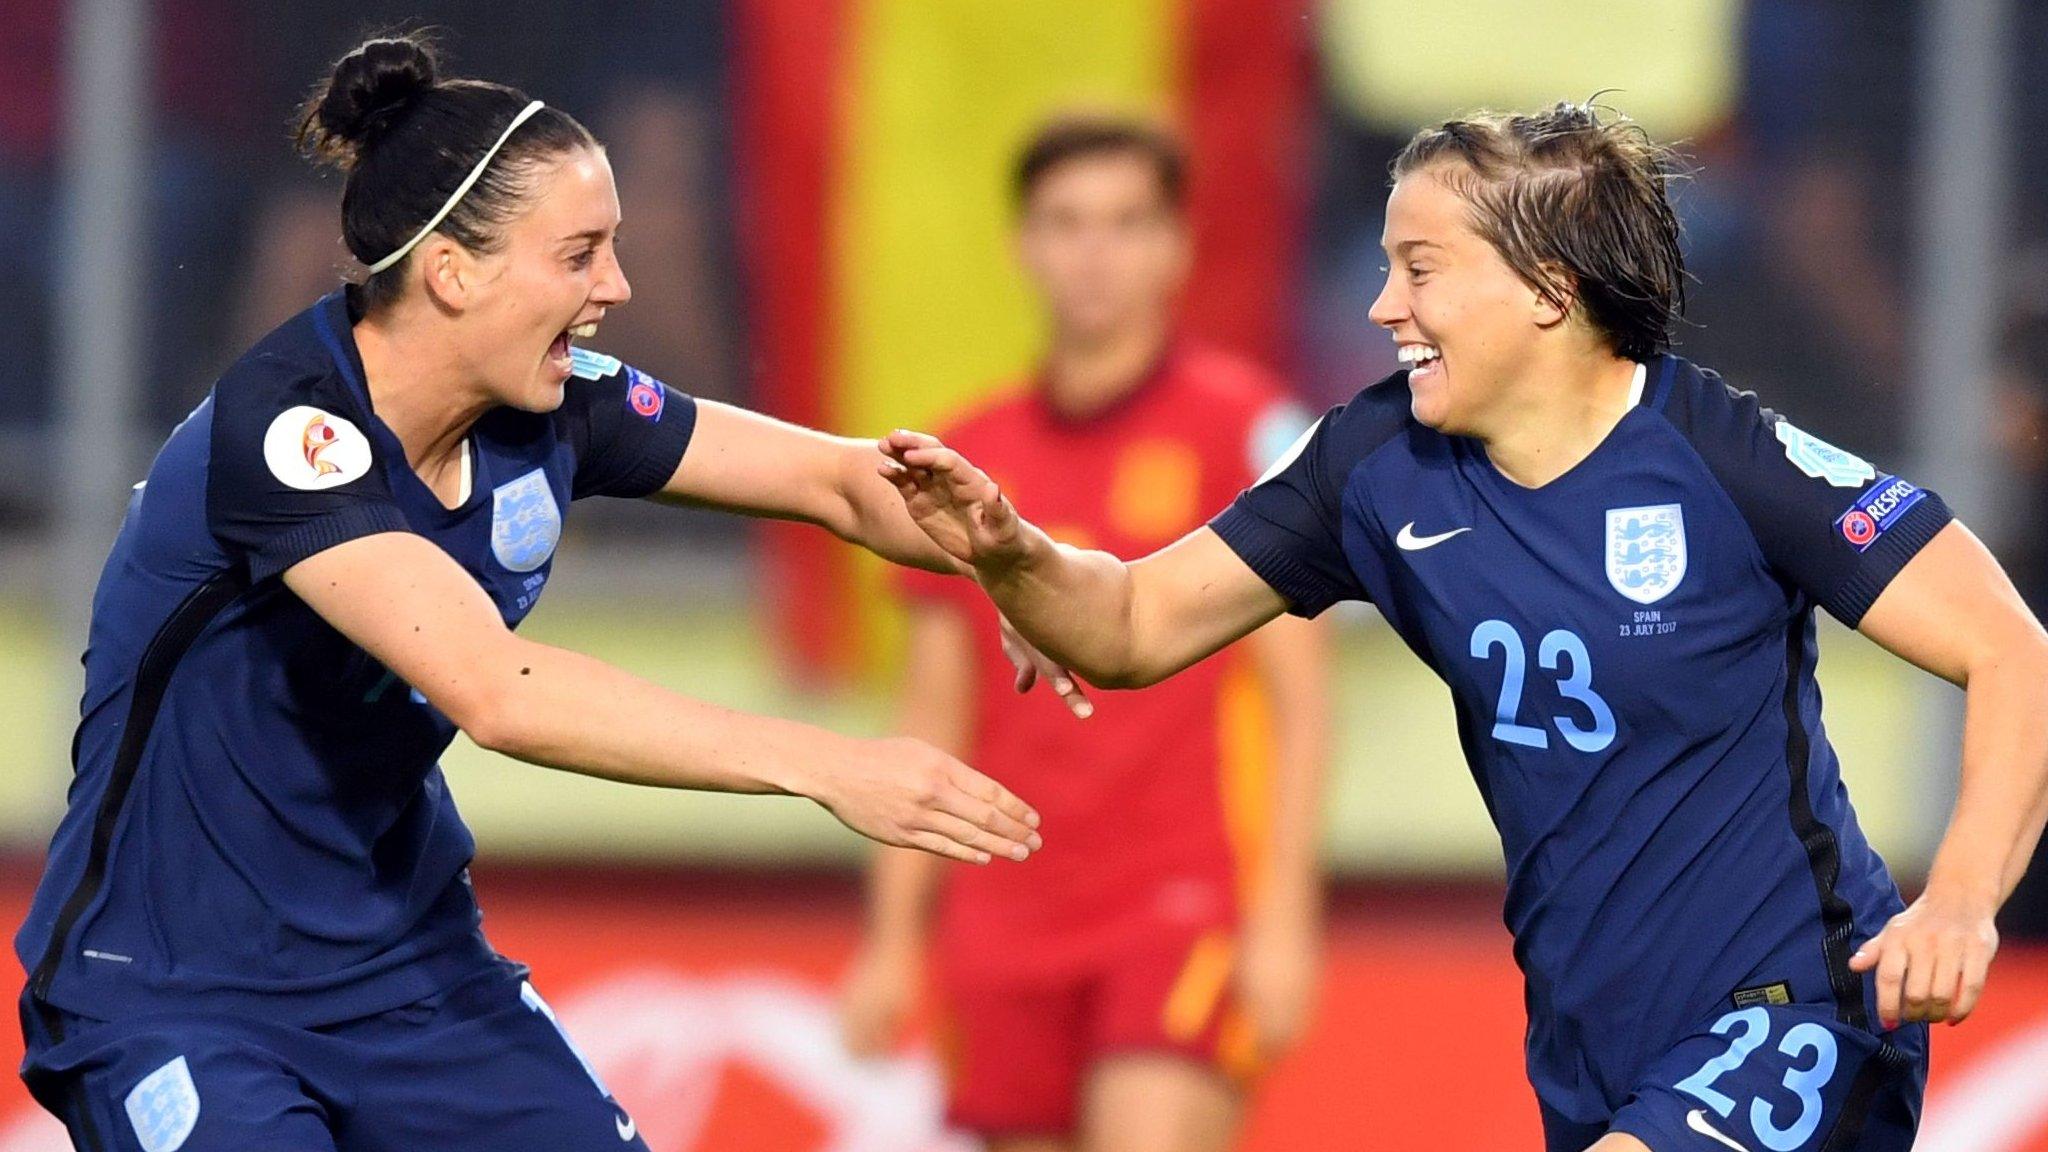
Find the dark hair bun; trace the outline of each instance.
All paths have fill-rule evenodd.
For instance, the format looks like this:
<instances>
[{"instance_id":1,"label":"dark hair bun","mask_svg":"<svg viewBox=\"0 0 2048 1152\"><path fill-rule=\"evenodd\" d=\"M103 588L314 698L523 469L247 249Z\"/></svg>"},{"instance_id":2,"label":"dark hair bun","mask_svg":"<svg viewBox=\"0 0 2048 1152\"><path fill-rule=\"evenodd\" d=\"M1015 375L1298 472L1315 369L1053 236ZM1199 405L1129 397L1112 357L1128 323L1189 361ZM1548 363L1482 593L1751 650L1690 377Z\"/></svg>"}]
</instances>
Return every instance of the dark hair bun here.
<instances>
[{"instance_id":1,"label":"dark hair bun","mask_svg":"<svg viewBox=\"0 0 2048 1152\"><path fill-rule=\"evenodd\" d=\"M347 170L422 97L434 88L439 64L431 44L418 33L406 36L368 40L339 60L325 83L309 98L302 112L296 138L299 148L311 155Z\"/></svg>"}]
</instances>

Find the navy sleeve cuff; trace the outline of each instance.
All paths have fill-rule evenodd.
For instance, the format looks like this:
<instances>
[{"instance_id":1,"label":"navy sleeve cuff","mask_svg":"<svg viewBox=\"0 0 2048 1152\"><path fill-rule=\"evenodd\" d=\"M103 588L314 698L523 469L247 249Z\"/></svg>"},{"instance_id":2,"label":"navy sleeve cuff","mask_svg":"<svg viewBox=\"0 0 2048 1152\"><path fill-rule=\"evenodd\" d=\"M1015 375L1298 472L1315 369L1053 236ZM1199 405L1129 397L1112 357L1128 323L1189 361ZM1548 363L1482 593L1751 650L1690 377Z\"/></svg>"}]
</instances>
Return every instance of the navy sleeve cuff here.
<instances>
[{"instance_id":1,"label":"navy sleeve cuff","mask_svg":"<svg viewBox=\"0 0 2048 1152\"><path fill-rule=\"evenodd\" d=\"M1854 628L1888 585L1916 554L1955 518L1938 495L1931 491L1897 523L1887 529L1864 555L1854 570L1824 602L1824 606L1843 623Z\"/></svg>"},{"instance_id":2,"label":"navy sleeve cuff","mask_svg":"<svg viewBox=\"0 0 2048 1152\"><path fill-rule=\"evenodd\" d=\"M260 549L250 554L248 561L252 583L267 579L320 552L357 538L386 532L411 530L397 506L380 502L365 502L343 508L298 525L266 542Z\"/></svg>"},{"instance_id":3,"label":"navy sleeve cuff","mask_svg":"<svg viewBox=\"0 0 2048 1152\"><path fill-rule=\"evenodd\" d=\"M636 446L640 454L633 464L614 480L604 485L598 494L635 499L650 496L664 488L674 475L692 441L698 412L696 399L670 388L666 398L661 420L649 428Z\"/></svg>"},{"instance_id":4,"label":"navy sleeve cuff","mask_svg":"<svg viewBox=\"0 0 2048 1152\"><path fill-rule=\"evenodd\" d=\"M1308 619L1317 616L1344 597L1341 591L1332 588L1307 565L1297 560L1279 537L1284 531L1253 514L1238 503L1233 503L1212 519L1208 524L1238 556L1265 582L1289 601L1291 613Z\"/></svg>"}]
</instances>

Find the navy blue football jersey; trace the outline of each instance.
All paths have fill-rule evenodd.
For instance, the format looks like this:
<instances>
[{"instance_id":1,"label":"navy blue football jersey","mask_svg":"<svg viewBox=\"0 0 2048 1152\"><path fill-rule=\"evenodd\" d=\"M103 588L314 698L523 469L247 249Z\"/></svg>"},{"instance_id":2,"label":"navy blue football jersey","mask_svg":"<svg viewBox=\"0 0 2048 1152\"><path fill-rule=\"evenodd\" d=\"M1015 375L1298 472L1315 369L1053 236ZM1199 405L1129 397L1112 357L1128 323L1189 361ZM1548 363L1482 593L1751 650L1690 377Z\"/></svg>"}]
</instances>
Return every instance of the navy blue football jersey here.
<instances>
[{"instance_id":1,"label":"navy blue football jersey","mask_svg":"<svg viewBox=\"0 0 2048 1152\"><path fill-rule=\"evenodd\" d=\"M418 1000L493 962L466 877L474 846L436 763L456 732L452 723L299 600L278 577L299 560L363 535L409 530L437 543L478 581L512 627L527 615L546 584L567 505L585 495L645 496L659 489L677 468L695 429L695 401L610 358L576 349L564 403L551 414L495 409L475 423L468 440L470 491L458 508L446 508L409 466L399 441L372 409L344 295L337 292L278 328L238 361L169 438L134 497L95 594L69 801L17 948L34 996L80 1016L105 1020L158 1009L208 1006L305 1026L356 1018Z\"/></svg>"},{"instance_id":2,"label":"navy blue football jersey","mask_svg":"<svg viewBox=\"0 0 2048 1152\"><path fill-rule=\"evenodd\" d=\"M1633 406L1587 459L1540 489L1505 479L1477 441L1438 433L1413 419L1405 373L1389 378L1327 414L1294 454L1212 521L1219 535L1300 614L1314 615L1338 600L1368 600L1450 688L1467 763L1503 842L1508 888L1504 914L1526 982L1528 1071L1546 1110L1600 1131L1655 1059L1705 1022L1752 1004L1819 1004L1848 1025L1871 1028L1873 989L1846 966L1854 948L1903 908L1893 881L1859 829L1821 720L1814 613L1818 605L1853 627L1903 565L1951 519L1939 497L1809 435L1714 375L1667 356L1638 370Z\"/></svg>"}]
</instances>

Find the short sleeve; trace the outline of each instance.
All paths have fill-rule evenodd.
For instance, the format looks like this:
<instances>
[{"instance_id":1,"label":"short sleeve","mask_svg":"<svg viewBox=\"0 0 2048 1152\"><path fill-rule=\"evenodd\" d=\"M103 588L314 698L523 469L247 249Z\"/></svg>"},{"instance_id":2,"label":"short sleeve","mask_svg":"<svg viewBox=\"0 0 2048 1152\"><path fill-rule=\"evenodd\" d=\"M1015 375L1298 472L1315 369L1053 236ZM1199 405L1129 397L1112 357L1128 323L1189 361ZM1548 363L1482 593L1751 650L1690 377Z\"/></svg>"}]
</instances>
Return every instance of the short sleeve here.
<instances>
[{"instance_id":1,"label":"short sleeve","mask_svg":"<svg viewBox=\"0 0 2048 1152\"><path fill-rule=\"evenodd\" d=\"M578 348L572 350L572 372L558 417L577 455L571 498L601 495L629 498L646 497L660 490L672 477L691 442L698 412L695 399L614 358Z\"/></svg>"},{"instance_id":2,"label":"short sleeve","mask_svg":"<svg viewBox=\"0 0 2048 1152\"><path fill-rule=\"evenodd\" d=\"M1409 419L1405 377L1398 374L1331 410L1306 430L1255 483L1209 523L1211 528L1267 583L1289 601L1293 613L1312 618L1339 601L1369 599L1343 549L1342 490L1355 466L1399 433Z\"/></svg>"},{"instance_id":3,"label":"short sleeve","mask_svg":"<svg viewBox=\"0 0 2048 1152\"><path fill-rule=\"evenodd\" d=\"M210 530L229 552L246 560L252 580L265 580L317 553L362 536L409 529L391 494L373 445L332 380L281 381L223 378L212 398L206 508Z\"/></svg>"},{"instance_id":4,"label":"short sleeve","mask_svg":"<svg viewBox=\"0 0 2048 1152\"><path fill-rule=\"evenodd\" d=\"M1754 394L1735 390L1710 373L1692 371L1694 379L1674 391L1671 414L1740 511L1771 570L1853 628L1897 574L1954 517L1939 496L1824 441L1762 405Z\"/></svg>"}]
</instances>

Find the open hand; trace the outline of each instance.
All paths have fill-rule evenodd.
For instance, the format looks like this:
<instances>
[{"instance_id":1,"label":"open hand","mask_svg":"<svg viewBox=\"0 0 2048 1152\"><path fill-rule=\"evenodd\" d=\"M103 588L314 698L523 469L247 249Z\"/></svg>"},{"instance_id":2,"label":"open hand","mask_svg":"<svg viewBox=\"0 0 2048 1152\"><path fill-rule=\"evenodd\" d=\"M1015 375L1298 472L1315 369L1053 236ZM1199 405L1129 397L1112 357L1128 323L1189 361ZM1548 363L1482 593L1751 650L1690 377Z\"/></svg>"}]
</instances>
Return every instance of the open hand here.
<instances>
[{"instance_id":1,"label":"open hand","mask_svg":"<svg viewBox=\"0 0 2048 1152\"><path fill-rule=\"evenodd\" d=\"M978 570L999 569L1023 559L1026 543L1022 522L992 479L932 435L899 430L877 443L886 459L877 469L896 486L913 521L946 553Z\"/></svg>"},{"instance_id":2,"label":"open hand","mask_svg":"<svg viewBox=\"0 0 2048 1152\"><path fill-rule=\"evenodd\" d=\"M998 783L924 742L907 738L849 741L850 751L818 770L806 793L854 831L883 843L922 850L965 862L985 864L997 856L1022 861L1041 846L1036 812Z\"/></svg>"}]
</instances>

